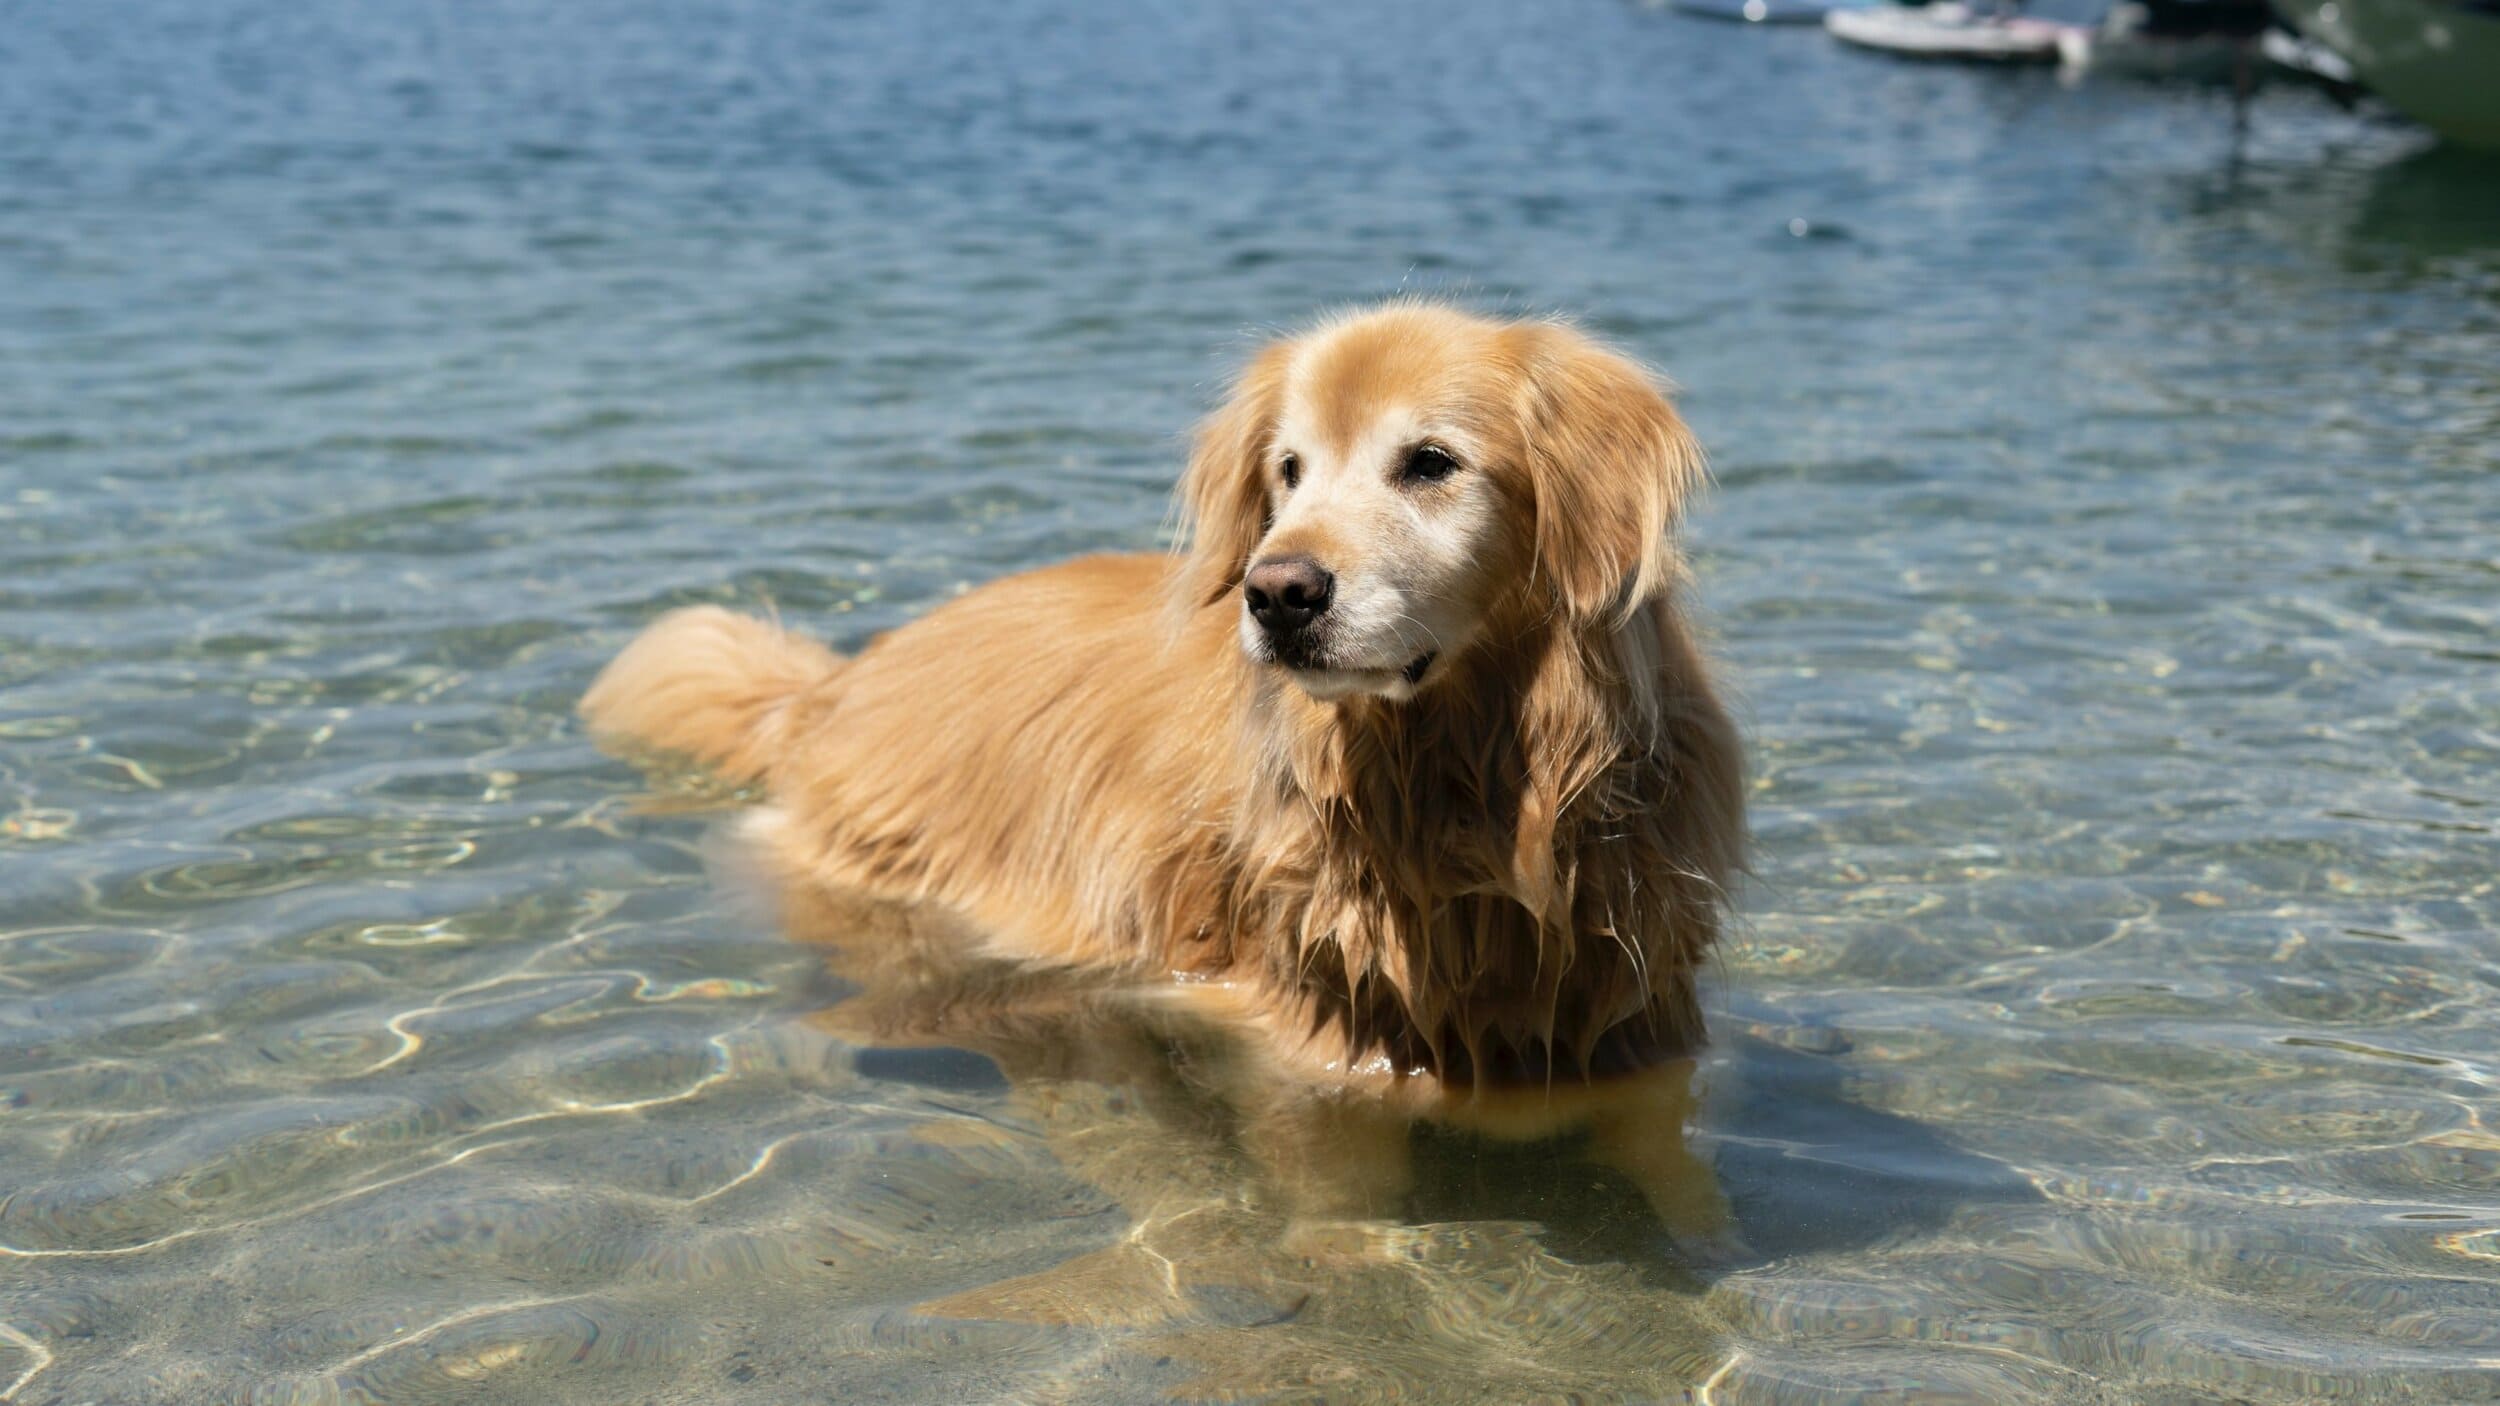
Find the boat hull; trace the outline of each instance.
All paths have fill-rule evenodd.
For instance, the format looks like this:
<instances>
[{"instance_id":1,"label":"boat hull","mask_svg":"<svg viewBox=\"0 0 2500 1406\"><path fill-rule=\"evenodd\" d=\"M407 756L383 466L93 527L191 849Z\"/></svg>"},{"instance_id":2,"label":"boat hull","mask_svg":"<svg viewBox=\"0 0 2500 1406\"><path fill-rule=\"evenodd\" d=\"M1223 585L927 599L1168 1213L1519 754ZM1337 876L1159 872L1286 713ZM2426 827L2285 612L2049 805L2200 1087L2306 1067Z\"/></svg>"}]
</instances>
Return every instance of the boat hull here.
<instances>
[{"instance_id":1,"label":"boat hull","mask_svg":"<svg viewBox=\"0 0 2500 1406\"><path fill-rule=\"evenodd\" d=\"M2346 57L2362 84L2399 110L2461 145L2500 149L2500 13L2432 0L2277 0L2301 31Z\"/></svg>"},{"instance_id":2,"label":"boat hull","mask_svg":"<svg viewBox=\"0 0 2500 1406\"><path fill-rule=\"evenodd\" d=\"M1883 4L1857 9L1835 10L1823 18L1827 31L1844 42L1905 57L2000 63L2051 63L2059 57L2059 34L2072 27L2032 19L1976 15L1960 4L1940 3L1917 7Z\"/></svg>"}]
</instances>

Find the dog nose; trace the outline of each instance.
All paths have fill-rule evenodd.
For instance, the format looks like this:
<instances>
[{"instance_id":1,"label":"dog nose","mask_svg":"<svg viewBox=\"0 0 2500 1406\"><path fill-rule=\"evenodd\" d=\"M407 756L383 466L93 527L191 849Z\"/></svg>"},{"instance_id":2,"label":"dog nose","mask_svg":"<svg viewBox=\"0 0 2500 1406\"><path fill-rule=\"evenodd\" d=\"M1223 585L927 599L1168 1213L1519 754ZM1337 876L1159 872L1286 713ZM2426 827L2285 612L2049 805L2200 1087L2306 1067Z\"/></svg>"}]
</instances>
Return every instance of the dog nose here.
<instances>
[{"instance_id":1,"label":"dog nose","mask_svg":"<svg viewBox=\"0 0 2500 1406\"><path fill-rule=\"evenodd\" d=\"M1291 556L1254 563L1244 580L1245 602L1254 620L1269 633L1285 633L1302 628L1326 610L1333 593L1334 577L1308 556Z\"/></svg>"}]
</instances>

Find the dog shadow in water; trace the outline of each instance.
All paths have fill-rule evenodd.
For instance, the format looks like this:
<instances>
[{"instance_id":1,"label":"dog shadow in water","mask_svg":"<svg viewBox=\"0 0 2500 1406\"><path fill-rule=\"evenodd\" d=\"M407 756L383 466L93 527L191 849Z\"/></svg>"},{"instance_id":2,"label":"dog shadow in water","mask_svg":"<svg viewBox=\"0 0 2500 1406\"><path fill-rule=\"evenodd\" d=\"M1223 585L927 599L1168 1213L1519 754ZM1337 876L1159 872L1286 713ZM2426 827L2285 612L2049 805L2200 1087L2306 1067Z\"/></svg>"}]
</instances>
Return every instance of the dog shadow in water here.
<instances>
[{"instance_id":1,"label":"dog shadow in water","mask_svg":"<svg viewBox=\"0 0 2500 1406\"><path fill-rule=\"evenodd\" d=\"M1931 1136L1884 1114L1833 1114L1827 1096L1800 1117L1742 1115L1717 1148L1687 1138L1696 1099L1691 1060L1605 1083L1474 1099L1423 1092L1427 1082L1324 1083L1291 1072L1257 1022L1225 1008L1223 992L1019 964L983 955L970 934L943 915L798 886L778 894L790 936L817 949L844 996L806 1019L855 1048L862 1074L942 1088L1000 1092L1067 1170L1117 1203L1131 1226L1115 1243L1044 1270L917 1305L922 1314L1146 1333L1161 1352L1215 1372L1243 1361L1222 1335L1266 1328L1256 1380L1269 1381L1281 1333L1313 1354L1376 1338L1384 1321L1422 1325L1483 1346L1498 1334L1501 1361L1548 1375L1564 1368L1602 1400L1611 1373L1654 1384L1661 1367L1683 1359L1705 1373L1718 1335L1700 1293L1717 1270L1762 1260L1748 1242L1788 1254L1902 1227L1900 1187L1868 1184L1894 1213L1872 1215L1863 1195L1841 1216L1801 1213L1864 1175L1845 1148ZM1733 1217L1707 1154L1714 1150L1753 1176L1800 1176L1804 1185L1736 1203L1767 1218ZM1804 1092L1814 1079L1779 1062L1814 1059L1746 1040L1735 1061L1768 1065L1774 1087ZM1592 1335L1608 1322L1635 1325L1617 1363Z\"/></svg>"}]
</instances>

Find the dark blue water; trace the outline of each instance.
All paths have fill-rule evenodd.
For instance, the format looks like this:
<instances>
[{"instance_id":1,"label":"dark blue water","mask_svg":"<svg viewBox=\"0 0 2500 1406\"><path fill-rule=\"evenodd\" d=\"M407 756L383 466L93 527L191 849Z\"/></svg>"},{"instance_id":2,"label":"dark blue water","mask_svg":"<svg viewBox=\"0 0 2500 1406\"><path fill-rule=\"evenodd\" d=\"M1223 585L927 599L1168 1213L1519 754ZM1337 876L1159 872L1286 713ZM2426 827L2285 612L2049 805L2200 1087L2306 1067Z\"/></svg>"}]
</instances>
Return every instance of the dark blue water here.
<instances>
[{"instance_id":1,"label":"dark blue water","mask_svg":"<svg viewBox=\"0 0 2500 1406\"><path fill-rule=\"evenodd\" d=\"M2500 171L2293 89L2260 92L2237 134L2227 94L1914 66L1620 4L1025 4L0 2L0 1400L1340 1400L2469 1400L2500 1391L2500 683ZM1248 345L1321 309L1406 289L1502 311L1570 311L1678 378L1721 485L1692 530L1705 599L1758 751L1762 872L1722 968L1702 1133L1752 1257L1697 1274L1543 1154L1445 1147L1407 1214L1312 1240L1268 1215L1199 1122L1099 1076L1017 1082L980 1057L869 1050L819 1012L844 986L705 867L707 818L638 809L639 775L590 751L568 713L583 683L644 618L696 599L761 606L850 645L973 582L1078 551L1159 542L1180 436Z\"/></svg>"}]
</instances>

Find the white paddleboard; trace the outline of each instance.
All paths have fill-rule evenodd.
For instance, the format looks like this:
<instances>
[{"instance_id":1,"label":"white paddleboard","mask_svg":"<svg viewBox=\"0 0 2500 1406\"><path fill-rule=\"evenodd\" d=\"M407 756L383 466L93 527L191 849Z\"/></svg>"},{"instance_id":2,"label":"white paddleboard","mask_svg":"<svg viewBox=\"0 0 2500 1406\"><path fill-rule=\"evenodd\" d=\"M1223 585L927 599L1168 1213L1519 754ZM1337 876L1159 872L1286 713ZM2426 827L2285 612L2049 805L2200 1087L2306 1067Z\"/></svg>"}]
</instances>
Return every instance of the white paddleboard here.
<instances>
[{"instance_id":1,"label":"white paddleboard","mask_svg":"<svg viewBox=\"0 0 2500 1406\"><path fill-rule=\"evenodd\" d=\"M1830 12L1842 8L1864 8L1870 0L1671 0L1671 7L1679 13L1742 23L1767 24L1820 24Z\"/></svg>"}]
</instances>

